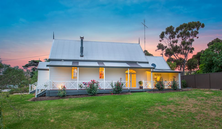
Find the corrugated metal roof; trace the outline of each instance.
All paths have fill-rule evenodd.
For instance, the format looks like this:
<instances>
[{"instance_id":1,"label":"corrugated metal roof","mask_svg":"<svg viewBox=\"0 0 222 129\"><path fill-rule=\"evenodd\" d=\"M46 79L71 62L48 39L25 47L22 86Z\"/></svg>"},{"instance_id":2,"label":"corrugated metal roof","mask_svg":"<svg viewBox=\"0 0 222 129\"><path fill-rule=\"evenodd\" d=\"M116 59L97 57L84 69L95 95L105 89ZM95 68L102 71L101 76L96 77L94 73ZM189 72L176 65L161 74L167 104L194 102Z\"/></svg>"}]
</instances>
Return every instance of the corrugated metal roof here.
<instances>
[{"instance_id":1,"label":"corrugated metal roof","mask_svg":"<svg viewBox=\"0 0 222 129\"><path fill-rule=\"evenodd\" d=\"M166 62L163 57L157 56L146 56L147 61L148 61L150 66L152 66L152 64L153 62L156 66L155 70L156 69L166 69L170 70L170 68Z\"/></svg>"},{"instance_id":2,"label":"corrugated metal roof","mask_svg":"<svg viewBox=\"0 0 222 129\"><path fill-rule=\"evenodd\" d=\"M71 61L49 61L51 62L47 65L50 67L106 67L121 68L153 68L153 67L146 63L136 63L136 66L135 64L133 65L129 65L128 63L112 62L102 62L104 65L102 66L98 64L101 63L101 62L78 62L78 64L76 64Z\"/></svg>"},{"instance_id":3,"label":"corrugated metal roof","mask_svg":"<svg viewBox=\"0 0 222 129\"><path fill-rule=\"evenodd\" d=\"M159 72L172 73L181 73L181 71L177 71L166 69L168 70L164 69L159 70L161 69L154 69L153 72Z\"/></svg>"},{"instance_id":4,"label":"corrugated metal roof","mask_svg":"<svg viewBox=\"0 0 222 129\"><path fill-rule=\"evenodd\" d=\"M106 61L122 61L143 62L147 62L146 58L140 45L135 43L124 43L108 42L88 41L83 41L84 43L83 42L84 52L83 50L84 57L80 57L80 40L59 40L57 39L53 41L53 43L50 54L49 59L53 59L74 60L85 60Z\"/></svg>"},{"instance_id":5,"label":"corrugated metal roof","mask_svg":"<svg viewBox=\"0 0 222 129\"><path fill-rule=\"evenodd\" d=\"M50 68L46 66L51 62L39 62L38 67L37 65L37 69L38 69L42 70L40 69L44 70L45 69L46 70Z\"/></svg>"}]
</instances>

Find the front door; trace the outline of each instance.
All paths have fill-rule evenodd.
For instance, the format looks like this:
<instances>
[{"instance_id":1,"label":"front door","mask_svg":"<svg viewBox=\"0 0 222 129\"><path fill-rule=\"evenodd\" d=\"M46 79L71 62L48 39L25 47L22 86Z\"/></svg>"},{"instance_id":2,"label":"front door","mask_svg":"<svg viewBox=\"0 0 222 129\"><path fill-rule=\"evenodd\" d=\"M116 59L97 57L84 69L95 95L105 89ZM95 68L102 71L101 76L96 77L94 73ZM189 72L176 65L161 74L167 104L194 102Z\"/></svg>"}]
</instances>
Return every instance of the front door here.
<instances>
[{"instance_id":1,"label":"front door","mask_svg":"<svg viewBox=\"0 0 222 129\"><path fill-rule=\"evenodd\" d=\"M131 70L129 74L129 87L134 88L136 88L136 72ZM126 74L126 87L128 87L128 71Z\"/></svg>"}]
</instances>

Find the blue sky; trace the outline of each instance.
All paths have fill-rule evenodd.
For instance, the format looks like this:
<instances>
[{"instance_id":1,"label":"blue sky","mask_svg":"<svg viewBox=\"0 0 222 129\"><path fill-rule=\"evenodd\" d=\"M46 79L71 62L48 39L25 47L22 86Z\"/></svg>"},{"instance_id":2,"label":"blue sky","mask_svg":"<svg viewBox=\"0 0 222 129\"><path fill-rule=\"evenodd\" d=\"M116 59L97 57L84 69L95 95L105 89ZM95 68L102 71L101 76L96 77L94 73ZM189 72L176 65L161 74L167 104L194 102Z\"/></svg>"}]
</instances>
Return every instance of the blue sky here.
<instances>
[{"instance_id":1,"label":"blue sky","mask_svg":"<svg viewBox=\"0 0 222 129\"><path fill-rule=\"evenodd\" d=\"M84 36L86 40L102 41L125 42L137 43L140 37L143 44L143 27L141 23L145 18L148 28L146 32L146 49L155 55L159 56L159 52L154 51L159 41L159 34L167 27L171 25L176 27L183 23L186 23L192 21L199 21L205 24L205 28L200 30L199 39L194 42L195 51L194 53L206 48L208 42L218 37L222 39L222 32L221 1L187 0L182 1L170 0L116 0L95 0L91 1L87 0L22 0L2 0L0 3L0 55L4 63L10 64L13 66L17 65L22 66L31 59L43 59L48 57L52 42L52 34L54 30L56 39L79 39L79 36Z\"/></svg>"}]
</instances>

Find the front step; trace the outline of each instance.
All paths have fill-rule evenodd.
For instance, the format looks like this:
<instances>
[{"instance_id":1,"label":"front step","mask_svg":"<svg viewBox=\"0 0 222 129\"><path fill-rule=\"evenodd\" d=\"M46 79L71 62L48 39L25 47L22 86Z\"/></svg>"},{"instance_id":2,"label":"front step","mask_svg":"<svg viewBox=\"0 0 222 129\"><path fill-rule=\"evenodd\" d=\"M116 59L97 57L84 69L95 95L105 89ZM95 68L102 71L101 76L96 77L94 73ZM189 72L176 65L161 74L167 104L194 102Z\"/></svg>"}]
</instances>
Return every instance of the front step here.
<instances>
[{"instance_id":1,"label":"front step","mask_svg":"<svg viewBox=\"0 0 222 129\"><path fill-rule=\"evenodd\" d=\"M35 93L35 90L31 91L28 93L31 94Z\"/></svg>"},{"instance_id":2,"label":"front step","mask_svg":"<svg viewBox=\"0 0 222 129\"><path fill-rule=\"evenodd\" d=\"M43 91L38 94L37 93L37 97L47 96L46 95L46 90Z\"/></svg>"}]
</instances>

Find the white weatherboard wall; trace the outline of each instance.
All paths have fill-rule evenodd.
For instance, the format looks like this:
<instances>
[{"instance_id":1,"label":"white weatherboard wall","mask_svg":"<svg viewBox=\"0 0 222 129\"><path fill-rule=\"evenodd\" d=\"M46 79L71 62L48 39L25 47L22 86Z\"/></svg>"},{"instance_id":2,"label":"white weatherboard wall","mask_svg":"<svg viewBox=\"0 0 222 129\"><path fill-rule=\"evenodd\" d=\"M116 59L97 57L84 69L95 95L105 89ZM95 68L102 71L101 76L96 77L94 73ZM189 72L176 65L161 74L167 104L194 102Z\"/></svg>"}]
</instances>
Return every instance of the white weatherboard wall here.
<instances>
[{"instance_id":1,"label":"white weatherboard wall","mask_svg":"<svg viewBox=\"0 0 222 129\"><path fill-rule=\"evenodd\" d=\"M38 83L44 83L49 80L49 70L38 70Z\"/></svg>"},{"instance_id":2,"label":"white weatherboard wall","mask_svg":"<svg viewBox=\"0 0 222 129\"><path fill-rule=\"evenodd\" d=\"M93 80L93 79L97 81L102 80L100 79L99 78L99 68L81 68L80 66L79 71L79 81L88 81Z\"/></svg>"},{"instance_id":3,"label":"white weatherboard wall","mask_svg":"<svg viewBox=\"0 0 222 129\"><path fill-rule=\"evenodd\" d=\"M55 81L76 81L76 79L72 79L71 76L71 67L50 67L50 80ZM122 81L126 81L126 74L125 72L129 69L127 68L105 68L105 80L108 81L120 81L120 78L122 78ZM86 68L80 67L79 70L79 81L89 81L95 79L93 80L99 81L103 81L103 79L99 79L99 68ZM141 80L148 81L150 81L146 79L150 77L147 72L151 70L149 69L131 69L135 71L136 71L136 83L138 87L138 82Z\"/></svg>"},{"instance_id":4,"label":"white weatherboard wall","mask_svg":"<svg viewBox=\"0 0 222 129\"><path fill-rule=\"evenodd\" d=\"M124 81L126 80L125 77L126 76L125 73L128 69L126 68L105 68L105 80L110 81L120 81L120 79L121 77L123 82Z\"/></svg>"},{"instance_id":5,"label":"white weatherboard wall","mask_svg":"<svg viewBox=\"0 0 222 129\"><path fill-rule=\"evenodd\" d=\"M51 67L49 68L50 72L50 80L53 81L72 81L71 74L72 76L71 71L72 68L70 67Z\"/></svg>"},{"instance_id":6,"label":"white weatherboard wall","mask_svg":"<svg viewBox=\"0 0 222 129\"><path fill-rule=\"evenodd\" d=\"M147 75L148 77L147 72L151 70L149 69L132 69L136 71L136 86L139 87L139 86L138 82L141 81L145 80L143 81L150 81L146 79L148 78Z\"/></svg>"}]
</instances>

